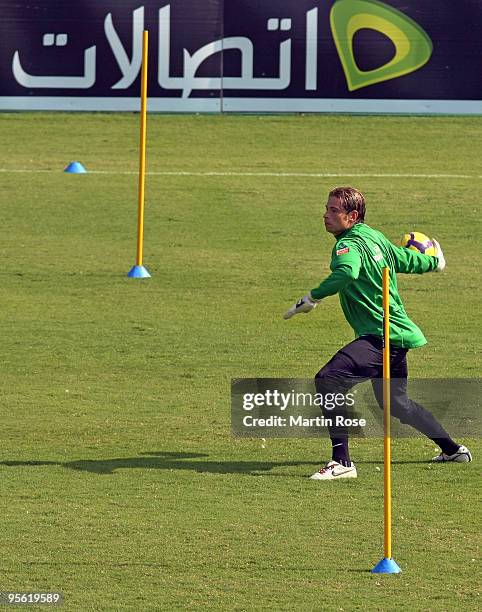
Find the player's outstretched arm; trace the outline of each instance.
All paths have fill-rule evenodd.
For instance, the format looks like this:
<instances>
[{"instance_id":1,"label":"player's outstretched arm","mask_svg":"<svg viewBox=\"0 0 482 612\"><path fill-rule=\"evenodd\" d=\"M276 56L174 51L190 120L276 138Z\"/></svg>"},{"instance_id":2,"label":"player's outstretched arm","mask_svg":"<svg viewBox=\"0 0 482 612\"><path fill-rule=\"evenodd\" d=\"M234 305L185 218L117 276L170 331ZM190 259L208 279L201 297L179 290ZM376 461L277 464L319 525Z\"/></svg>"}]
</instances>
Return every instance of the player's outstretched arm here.
<instances>
[{"instance_id":1,"label":"player's outstretched arm","mask_svg":"<svg viewBox=\"0 0 482 612\"><path fill-rule=\"evenodd\" d=\"M345 243L341 249L335 249L335 254L332 260L332 271L330 275L321 282L319 286L313 289L296 303L285 313L284 318L289 319L296 314L303 312L306 313L314 309L318 302L328 296L336 294L343 288L358 278L361 265L361 259L357 247L349 243Z\"/></svg>"}]
</instances>

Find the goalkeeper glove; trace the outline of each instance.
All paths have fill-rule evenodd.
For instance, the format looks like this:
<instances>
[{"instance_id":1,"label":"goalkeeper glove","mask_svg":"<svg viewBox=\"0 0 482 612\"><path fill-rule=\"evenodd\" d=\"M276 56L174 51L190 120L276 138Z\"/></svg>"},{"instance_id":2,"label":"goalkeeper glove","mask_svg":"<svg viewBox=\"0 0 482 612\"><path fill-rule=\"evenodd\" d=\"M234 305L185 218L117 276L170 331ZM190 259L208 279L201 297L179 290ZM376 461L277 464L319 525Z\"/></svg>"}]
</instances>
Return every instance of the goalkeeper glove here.
<instances>
[{"instance_id":1,"label":"goalkeeper glove","mask_svg":"<svg viewBox=\"0 0 482 612\"><path fill-rule=\"evenodd\" d=\"M289 319L293 316L300 313L307 313L313 310L317 306L317 302L312 298L309 293L302 298L297 301L284 315L284 319Z\"/></svg>"},{"instance_id":2,"label":"goalkeeper glove","mask_svg":"<svg viewBox=\"0 0 482 612\"><path fill-rule=\"evenodd\" d=\"M435 271L439 272L443 271L446 265L446 262L441 248L440 245L436 239L432 239L433 244L435 245L436 251L436 256L438 259L438 263L437 267Z\"/></svg>"}]
</instances>

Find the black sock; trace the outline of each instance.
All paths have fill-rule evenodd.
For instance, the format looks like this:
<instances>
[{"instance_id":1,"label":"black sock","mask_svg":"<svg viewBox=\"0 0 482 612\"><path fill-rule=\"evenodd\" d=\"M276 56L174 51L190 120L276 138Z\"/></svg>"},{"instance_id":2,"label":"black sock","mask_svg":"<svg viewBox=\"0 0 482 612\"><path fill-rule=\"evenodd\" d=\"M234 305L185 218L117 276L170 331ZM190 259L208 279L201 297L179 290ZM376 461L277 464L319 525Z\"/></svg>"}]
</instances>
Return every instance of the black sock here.
<instances>
[{"instance_id":1,"label":"black sock","mask_svg":"<svg viewBox=\"0 0 482 612\"><path fill-rule=\"evenodd\" d=\"M432 438L433 441L441 448L442 452L448 455L452 455L458 451L460 444L457 443L449 437L445 438Z\"/></svg>"},{"instance_id":2,"label":"black sock","mask_svg":"<svg viewBox=\"0 0 482 612\"><path fill-rule=\"evenodd\" d=\"M333 460L346 467L352 466L351 464L348 447L348 442L347 438L332 438L332 460Z\"/></svg>"}]
</instances>

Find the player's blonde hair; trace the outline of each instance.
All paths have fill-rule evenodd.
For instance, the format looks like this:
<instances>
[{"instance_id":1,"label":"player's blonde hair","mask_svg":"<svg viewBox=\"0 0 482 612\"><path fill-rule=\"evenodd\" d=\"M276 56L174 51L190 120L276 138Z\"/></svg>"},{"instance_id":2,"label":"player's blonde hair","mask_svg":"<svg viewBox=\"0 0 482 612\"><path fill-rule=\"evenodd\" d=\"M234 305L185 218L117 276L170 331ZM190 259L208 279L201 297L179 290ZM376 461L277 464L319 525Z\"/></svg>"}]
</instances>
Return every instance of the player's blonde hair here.
<instances>
[{"instance_id":1,"label":"player's blonde hair","mask_svg":"<svg viewBox=\"0 0 482 612\"><path fill-rule=\"evenodd\" d=\"M358 213L357 223L362 223L364 220L366 208L365 203L365 199L362 193L356 189L351 187L338 187L329 192L329 196L331 196L339 198L346 213L357 211Z\"/></svg>"}]
</instances>

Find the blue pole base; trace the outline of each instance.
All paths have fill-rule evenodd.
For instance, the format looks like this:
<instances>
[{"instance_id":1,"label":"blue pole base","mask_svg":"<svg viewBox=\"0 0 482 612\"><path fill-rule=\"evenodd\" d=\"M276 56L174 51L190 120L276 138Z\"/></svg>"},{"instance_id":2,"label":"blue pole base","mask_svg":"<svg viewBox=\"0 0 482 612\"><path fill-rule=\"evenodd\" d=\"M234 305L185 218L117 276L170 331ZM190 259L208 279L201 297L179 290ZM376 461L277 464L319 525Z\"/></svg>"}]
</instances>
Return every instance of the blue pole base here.
<instances>
[{"instance_id":1,"label":"blue pole base","mask_svg":"<svg viewBox=\"0 0 482 612\"><path fill-rule=\"evenodd\" d=\"M389 574L400 573L401 569L395 561L391 558L384 558L380 561L379 561L371 571L372 573L383 574Z\"/></svg>"},{"instance_id":2,"label":"blue pole base","mask_svg":"<svg viewBox=\"0 0 482 612\"><path fill-rule=\"evenodd\" d=\"M131 278L150 278L151 276L150 274L144 266L140 266L136 265L131 268L132 269L128 272L127 276Z\"/></svg>"},{"instance_id":3,"label":"blue pole base","mask_svg":"<svg viewBox=\"0 0 482 612\"><path fill-rule=\"evenodd\" d=\"M87 171L83 165L79 162L75 161L68 164L68 165L64 170L64 172L69 173L86 173Z\"/></svg>"}]
</instances>

